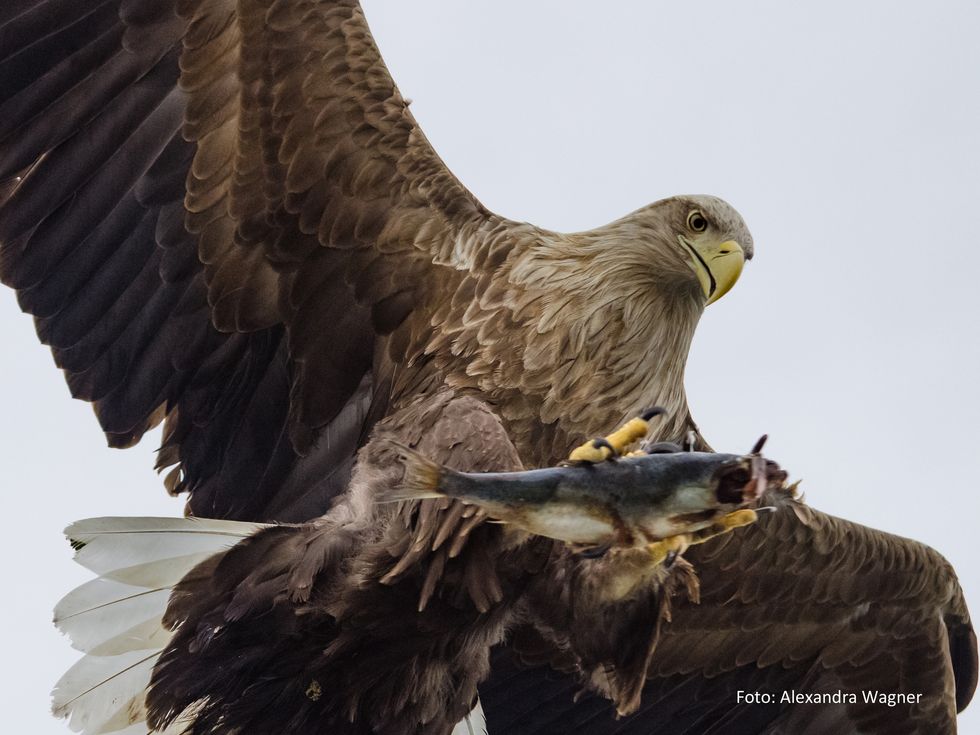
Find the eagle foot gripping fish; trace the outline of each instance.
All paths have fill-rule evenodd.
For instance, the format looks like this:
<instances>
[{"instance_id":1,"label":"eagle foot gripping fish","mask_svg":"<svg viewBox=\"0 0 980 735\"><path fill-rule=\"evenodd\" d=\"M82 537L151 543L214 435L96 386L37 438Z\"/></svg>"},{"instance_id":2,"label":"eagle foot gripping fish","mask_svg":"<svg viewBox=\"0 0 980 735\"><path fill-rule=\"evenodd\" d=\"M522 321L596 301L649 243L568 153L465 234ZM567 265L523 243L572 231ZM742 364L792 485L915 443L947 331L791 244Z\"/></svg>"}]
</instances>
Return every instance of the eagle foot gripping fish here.
<instances>
[{"instance_id":1,"label":"eagle foot gripping fish","mask_svg":"<svg viewBox=\"0 0 980 735\"><path fill-rule=\"evenodd\" d=\"M642 451L623 455L627 447L647 434L648 421L662 410L652 408L605 438L593 440L573 451L567 464L555 467L513 472L483 473L459 472L437 464L405 445L396 444L405 467L404 480L385 494L382 502L447 497L482 508L492 519L518 527L533 534L561 540L593 556L611 548L646 548L653 563L670 563L687 548L757 520L757 502L769 485L782 486L787 476L777 464L762 457L763 436L748 455L682 451L676 445L654 444Z\"/></svg>"}]
</instances>

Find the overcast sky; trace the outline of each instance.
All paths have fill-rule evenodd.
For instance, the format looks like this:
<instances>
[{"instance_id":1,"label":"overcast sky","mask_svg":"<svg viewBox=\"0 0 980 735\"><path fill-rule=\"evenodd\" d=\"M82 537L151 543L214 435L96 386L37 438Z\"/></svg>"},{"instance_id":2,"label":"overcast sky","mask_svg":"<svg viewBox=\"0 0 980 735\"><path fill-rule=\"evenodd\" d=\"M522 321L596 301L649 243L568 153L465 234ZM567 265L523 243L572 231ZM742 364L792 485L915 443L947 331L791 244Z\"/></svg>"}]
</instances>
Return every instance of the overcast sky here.
<instances>
[{"instance_id":1,"label":"overcast sky","mask_svg":"<svg viewBox=\"0 0 980 735\"><path fill-rule=\"evenodd\" d=\"M697 334L686 374L690 403L706 437L720 451L745 451L763 431L771 435L768 453L803 480L808 502L821 510L930 544L955 565L975 611L980 611L978 451L980 444L980 321L974 300L980 275L980 6L972 2L749 2L458 2L371 0L364 3L382 53L430 140L456 174L490 208L509 217L568 232L601 225L649 202L676 193L716 193L741 211L754 235L757 255L732 293L708 309ZM49 688L76 656L50 625L50 609L63 592L87 578L73 563L60 531L69 521L86 516L179 514L183 503L167 498L151 467L156 434L128 452L107 450L88 406L75 401L8 290L0 291L0 330L6 350L0 365L0 448L8 525L0 537L7 591L2 609L4 731L42 735L68 732L46 714ZM962 732L980 731L980 705L961 718Z\"/></svg>"}]
</instances>

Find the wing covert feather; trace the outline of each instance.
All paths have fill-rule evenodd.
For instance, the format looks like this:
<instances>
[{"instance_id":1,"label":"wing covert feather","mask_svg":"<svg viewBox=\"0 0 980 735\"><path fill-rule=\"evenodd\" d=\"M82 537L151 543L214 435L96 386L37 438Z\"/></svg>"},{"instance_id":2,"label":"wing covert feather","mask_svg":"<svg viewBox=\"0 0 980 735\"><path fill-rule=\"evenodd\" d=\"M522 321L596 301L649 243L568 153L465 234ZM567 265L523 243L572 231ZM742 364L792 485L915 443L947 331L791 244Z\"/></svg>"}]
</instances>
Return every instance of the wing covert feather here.
<instances>
[{"instance_id":1,"label":"wing covert feather","mask_svg":"<svg viewBox=\"0 0 980 735\"><path fill-rule=\"evenodd\" d=\"M469 273L480 273L535 233L488 213L451 174L429 145L383 64L358 3L345 0L88 0L27 0L5 5L0 23L5 43L0 64L0 276L36 320L39 337L51 347L75 397L91 401L112 446L129 446L163 419L167 425L159 467L173 466L166 484L172 492L191 491L191 512L236 518L298 520L320 513L346 484L353 452L399 391L421 387L403 368L433 336L428 325L462 287ZM319 483L310 470L332 464L329 480ZM415 312L413 325L393 334Z\"/></svg>"}]
</instances>

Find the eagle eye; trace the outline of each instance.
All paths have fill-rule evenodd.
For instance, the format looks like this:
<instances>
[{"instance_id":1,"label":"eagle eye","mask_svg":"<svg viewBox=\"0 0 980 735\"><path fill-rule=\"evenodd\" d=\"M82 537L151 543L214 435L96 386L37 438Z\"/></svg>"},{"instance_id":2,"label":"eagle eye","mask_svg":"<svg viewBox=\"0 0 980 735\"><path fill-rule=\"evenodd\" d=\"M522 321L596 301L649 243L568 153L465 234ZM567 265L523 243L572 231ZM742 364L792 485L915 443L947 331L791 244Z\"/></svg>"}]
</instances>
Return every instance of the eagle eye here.
<instances>
[{"instance_id":1,"label":"eagle eye","mask_svg":"<svg viewBox=\"0 0 980 735\"><path fill-rule=\"evenodd\" d=\"M708 226L708 222L701 212L698 210L692 210L687 217L687 225L692 231L697 233L704 232Z\"/></svg>"}]
</instances>

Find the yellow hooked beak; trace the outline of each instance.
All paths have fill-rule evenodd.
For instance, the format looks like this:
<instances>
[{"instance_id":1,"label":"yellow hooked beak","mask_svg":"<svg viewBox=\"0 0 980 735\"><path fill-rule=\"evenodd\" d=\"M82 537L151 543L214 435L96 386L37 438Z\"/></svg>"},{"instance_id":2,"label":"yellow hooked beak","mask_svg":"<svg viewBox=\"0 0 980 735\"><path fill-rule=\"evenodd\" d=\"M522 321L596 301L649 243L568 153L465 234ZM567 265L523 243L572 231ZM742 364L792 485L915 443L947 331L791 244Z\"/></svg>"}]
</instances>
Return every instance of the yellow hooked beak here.
<instances>
[{"instance_id":1,"label":"yellow hooked beak","mask_svg":"<svg viewBox=\"0 0 980 735\"><path fill-rule=\"evenodd\" d=\"M689 263L698 278L706 298L706 304L710 304L721 298L734 286L740 276L745 260L744 253L738 242L729 240L719 243L699 241L692 242L685 237L679 236L680 241L690 254Z\"/></svg>"}]
</instances>

